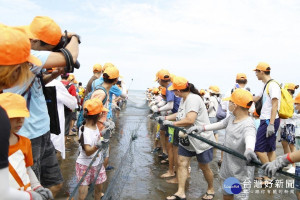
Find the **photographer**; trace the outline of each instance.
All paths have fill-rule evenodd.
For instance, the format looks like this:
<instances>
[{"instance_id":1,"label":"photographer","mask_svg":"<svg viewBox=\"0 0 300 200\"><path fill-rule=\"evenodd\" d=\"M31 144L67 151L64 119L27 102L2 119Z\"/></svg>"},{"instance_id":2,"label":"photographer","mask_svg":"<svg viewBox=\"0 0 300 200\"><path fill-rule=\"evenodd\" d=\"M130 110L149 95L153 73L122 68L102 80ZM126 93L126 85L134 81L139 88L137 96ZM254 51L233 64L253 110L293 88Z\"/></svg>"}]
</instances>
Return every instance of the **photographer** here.
<instances>
[{"instance_id":1,"label":"photographer","mask_svg":"<svg viewBox=\"0 0 300 200\"><path fill-rule=\"evenodd\" d=\"M41 74L42 68L58 68L58 70L50 75L43 76L45 84L51 81L62 73L62 68L66 66L70 66L70 60L65 59L64 52L52 52L61 41L62 37L61 29L51 18L47 17L37 16L33 20L29 26L23 26L22 28L26 31L31 43L31 53L37 57L42 61L42 65L39 67L35 65L31 66L31 71L35 76L31 78L21 87L15 87L5 91L21 94L26 99L29 111L30 111L30 117L25 120L24 125L19 132L19 134L28 138L31 139L34 164L32 168L40 182L43 186L49 188L52 192L54 197L58 193L62 186L63 178L58 163L55 152L55 149L50 138L50 120L43 90L39 76ZM65 47L72 57L72 63L77 61L78 51L79 37L74 34L68 34L69 42Z\"/></svg>"}]
</instances>

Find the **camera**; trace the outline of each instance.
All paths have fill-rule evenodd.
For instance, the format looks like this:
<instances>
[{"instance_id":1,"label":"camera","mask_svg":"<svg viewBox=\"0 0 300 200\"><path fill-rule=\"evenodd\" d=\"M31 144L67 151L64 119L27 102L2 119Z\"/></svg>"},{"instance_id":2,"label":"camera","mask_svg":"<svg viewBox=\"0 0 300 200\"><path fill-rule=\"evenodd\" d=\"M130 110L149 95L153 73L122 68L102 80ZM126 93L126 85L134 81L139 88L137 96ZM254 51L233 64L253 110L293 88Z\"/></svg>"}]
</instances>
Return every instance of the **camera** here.
<instances>
[{"instance_id":1,"label":"camera","mask_svg":"<svg viewBox=\"0 0 300 200\"><path fill-rule=\"evenodd\" d=\"M64 34L61 38L59 42L53 49L54 52L62 52L66 60L66 64L67 64L65 68L65 73L72 73L74 72L74 68L79 69L80 67L80 63L76 60L75 64L73 61L72 53L71 55L70 51L65 48L70 41L73 36L76 37L77 37L79 44L81 43L79 35L74 35L70 37L68 37L67 30L65 30Z\"/></svg>"}]
</instances>

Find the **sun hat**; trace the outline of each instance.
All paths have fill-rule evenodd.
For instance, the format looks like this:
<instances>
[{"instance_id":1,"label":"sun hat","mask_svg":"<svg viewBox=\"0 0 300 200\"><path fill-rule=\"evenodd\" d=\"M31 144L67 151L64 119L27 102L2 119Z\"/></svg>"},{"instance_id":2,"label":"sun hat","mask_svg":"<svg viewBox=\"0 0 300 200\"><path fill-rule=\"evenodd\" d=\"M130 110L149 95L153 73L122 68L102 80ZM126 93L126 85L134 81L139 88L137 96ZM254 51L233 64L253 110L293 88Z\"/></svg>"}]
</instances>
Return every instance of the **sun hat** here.
<instances>
[{"instance_id":1,"label":"sun hat","mask_svg":"<svg viewBox=\"0 0 300 200\"><path fill-rule=\"evenodd\" d=\"M250 108L252 104L253 100L253 95L247 90L239 88L237 88L231 95L231 97L225 98L224 97L223 101L231 101L237 105L238 105L245 108Z\"/></svg>"},{"instance_id":2,"label":"sun hat","mask_svg":"<svg viewBox=\"0 0 300 200\"><path fill-rule=\"evenodd\" d=\"M23 28L26 32L29 38L32 39L36 39L41 40L46 43L52 45L57 45L59 42L61 38L62 34L61 30L57 23L52 19L46 16L36 16L33 20L30 25L26 26L20 26L20 28Z\"/></svg>"},{"instance_id":3,"label":"sun hat","mask_svg":"<svg viewBox=\"0 0 300 200\"><path fill-rule=\"evenodd\" d=\"M29 62L37 66L41 66L43 64L42 63L39 59L34 56L30 54L31 46L30 42L28 37L22 29L11 27L4 25L0 25L0 65L13 65L20 64L25 62Z\"/></svg>"},{"instance_id":4,"label":"sun hat","mask_svg":"<svg viewBox=\"0 0 300 200\"><path fill-rule=\"evenodd\" d=\"M109 79L112 79L119 78L119 71L116 67L112 66L110 67L106 67L103 73L104 74L106 73L109 77Z\"/></svg>"},{"instance_id":5,"label":"sun hat","mask_svg":"<svg viewBox=\"0 0 300 200\"><path fill-rule=\"evenodd\" d=\"M6 92L8 93L4 93L0 94L0 106L6 111L9 118L25 117L29 117L30 115L26 105L26 101L25 98L18 94L12 93Z\"/></svg>"},{"instance_id":6,"label":"sun hat","mask_svg":"<svg viewBox=\"0 0 300 200\"><path fill-rule=\"evenodd\" d=\"M188 86L188 81L183 77L175 76L174 78L173 76L173 81L171 86L167 89L170 90L183 90L187 88Z\"/></svg>"},{"instance_id":7,"label":"sun hat","mask_svg":"<svg viewBox=\"0 0 300 200\"><path fill-rule=\"evenodd\" d=\"M96 63L93 67L93 72L101 72L102 70L102 66L101 65L97 63L97 65Z\"/></svg>"},{"instance_id":8,"label":"sun hat","mask_svg":"<svg viewBox=\"0 0 300 200\"><path fill-rule=\"evenodd\" d=\"M108 112L108 108L107 110L103 105L102 101L101 100L97 98L92 98L94 99L90 99L85 102L83 107L88 110L87 114L90 115L94 115L98 114L102 112Z\"/></svg>"},{"instance_id":9,"label":"sun hat","mask_svg":"<svg viewBox=\"0 0 300 200\"><path fill-rule=\"evenodd\" d=\"M271 69L269 64L264 62L260 62L256 67L257 68L252 71L270 71Z\"/></svg>"}]
</instances>

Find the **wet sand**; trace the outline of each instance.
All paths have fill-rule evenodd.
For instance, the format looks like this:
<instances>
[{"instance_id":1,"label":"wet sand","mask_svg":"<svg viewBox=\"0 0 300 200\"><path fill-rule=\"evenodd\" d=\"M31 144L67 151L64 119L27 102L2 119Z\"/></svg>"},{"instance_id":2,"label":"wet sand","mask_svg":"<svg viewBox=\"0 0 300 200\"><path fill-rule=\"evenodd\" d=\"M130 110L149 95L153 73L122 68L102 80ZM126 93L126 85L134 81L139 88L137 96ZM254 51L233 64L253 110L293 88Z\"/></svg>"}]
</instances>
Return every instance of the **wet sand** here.
<instances>
[{"instance_id":1,"label":"wet sand","mask_svg":"<svg viewBox=\"0 0 300 200\"><path fill-rule=\"evenodd\" d=\"M141 200L156 200L165 199L166 197L175 193L178 185L166 183L165 179L160 178L160 175L166 172L168 167L167 165L162 165L156 154L151 153L156 130L156 123L148 118L149 111L146 105L143 92L139 91L130 91L127 105L121 112L115 113L114 120L116 123L116 130L111 139L110 164L116 168L107 172L109 182L104 183L104 191L109 191L106 199ZM67 143L66 160L60 160L60 164L63 174L65 182L62 190L56 199L66 199L76 185L77 181L75 175L75 162L78 155L78 145L74 140L74 136L71 141ZM207 186L202 173L199 169L195 158L193 158L191 164L192 171L191 176L187 181L186 188L187 199L192 200L200 199L205 194ZM281 199L288 200L296 199L295 195L289 193L292 191L281 188L277 189L274 185L269 194L267 189L254 189L252 183L252 188L249 200ZM222 199L222 187L218 174L219 170L217 164L221 152L217 150L214 155L214 159L210 165L214 174L214 186L216 195L214 199ZM277 155L282 155L283 151L280 143L277 143ZM285 177L277 175L276 179L283 179L285 188ZM278 193L282 190L282 194L276 194L272 194L273 190L277 190ZM224 138L224 134L220 134L220 144ZM133 135L137 138L130 142ZM289 194L285 194L286 190ZM265 194L261 193L264 190Z\"/></svg>"}]
</instances>

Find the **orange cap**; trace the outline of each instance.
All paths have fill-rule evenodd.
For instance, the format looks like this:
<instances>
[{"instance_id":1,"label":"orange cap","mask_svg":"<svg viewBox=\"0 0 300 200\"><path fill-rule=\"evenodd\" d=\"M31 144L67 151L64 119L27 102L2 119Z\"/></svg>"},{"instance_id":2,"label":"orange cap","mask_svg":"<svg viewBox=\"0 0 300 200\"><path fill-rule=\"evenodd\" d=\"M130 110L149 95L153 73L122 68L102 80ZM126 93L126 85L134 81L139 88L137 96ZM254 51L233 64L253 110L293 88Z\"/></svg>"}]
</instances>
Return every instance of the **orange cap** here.
<instances>
[{"instance_id":1,"label":"orange cap","mask_svg":"<svg viewBox=\"0 0 300 200\"><path fill-rule=\"evenodd\" d=\"M105 63L102 70L104 71L107 67L116 67L111 63Z\"/></svg>"},{"instance_id":2,"label":"orange cap","mask_svg":"<svg viewBox=\"0 0 300 200\"><path fill-rule=\"evenodd\" d=\"M152 90L152 88L148 88L148 91L151 92Z\"/></svg>"},{"instance_id":3,"label":"orange cap","mask_svg":"<svg viewBox=\"0 0 300 200\"><path fill-rule=\"evenodd\" d=\"M300 93L298 93L298 94L295 98L294 103L300 104Z\"/></svg>"},{"instance_id":4,"label":"orange cap","mask_svg":"<svg viewBox=\"0 0 300 200\"><path fill-rule=\"evenodd\" d=\"M119 78L119 71L116 67L112 66L111 67L107 67L104 71L103 73L106 73L109 77L109 79L112 79Z\"/></svg>"},{"instance_id":5,"label":"orange cap","mask_svg":"<svg viewBox=\"0 0 300 200\"><path fill-rule=\"evenodd\" d=\"M206 93L204 89L202 89L199 91L200 95L205 95L205 93Z\"/></svg>"},{"instance_id":6,"label":"orange cap","mask_svg":"<svg viewBox=\"0 0 300 200\"><path fill-rule=\"evenodd\" d=\"M158 88L154 88L152 91L152 93L157 94L159 93L159 89Z\"/></svg>"},{"instance_id":7,"label":"orange cap","mask_svg":"<svg viewBox=\"0 0 300 200\"><path fill-rule=\"evenodd\" d=\"M247 77L245 73L238 73L236 77L236 80L245 79L247 79Z\"/></svg>"},{"instance_id":8,"label":"orange cap","mask_svg":"<svg viewBox=\"0 0 300 200\"><path fill-rule=\"evenodd\" d=\"M172 85L167 89L170 90L183 90L187 88L188 86L188 81L183 77L181 77L175 76L173 79Z\"/></svg>"},{"instance_id":9,"label":"orange cap","mask_svg":"<svg viewBox=\"0 0 300 200\"><path fill-rule=\"evenodd\" d=\"M163 69L159 71L158 74L158 79L163 80L170 80L170 74L168 70L165 70Z\"/></svg>"},{"instance_id":10,"label":"orange cap","mask_svg":"<svg viewBox=\"0 0 300 200\"><path fill-rule=\"evenodd\" d=\"M173 82L173 78L176 76L174 74L170 74L170 78L171 82Z\"/></svg>"},{"instance_id":11,"label":"orange cap","mask_svg":"<svg viewBox=\"0 0 300 200\"><path fill-rule=\"evenodd\" d=\"M229 100L238 105L245 108L250 108L252 104L253 100L253 97L251 93L247 90L239 88L237 88L231 95L231 97L226 98L222 99L225 101Z\"/></svg>"},{"instance_id":12,"label":"orange cap","mask_svg":"<svg viewBox=\"0 0 300 200\"><path fill-rule=\"evenodd\" d=\"M78 84L78 82L75 78L74 83L74 84Z\"/></svg>"},{"instance_id":13,"label":"orange cap","mask_svg":"<svg viewBox=\"0 0 300 200\"><path fill-rule=\"evenodd\" d=\"M102 66L99 64L95 64L93 67L93 72L101 72L102 70Z\"/></svg>"},{"instance_id":14,"label":"orange cap","mask_svg":"<svg viewBox=\"0 0 300 200\"><path fill-rule=\"evenodd\" d=\"M67 81L69 81L69 82L75 79L75 76L73 74L69 74Z\"/></svg>"},{"instance_id":15,"label":"orange cap","mask_svg":"<svg viewBox=\"0 0 300 200\"><path fill-rule=\"evenodd\" d=\"M85 102L83 107L88 110L87 114L90 115L94 115L98 114L102 112L108 112L108 108L107 110L103 105L102 101L101 100L97 98L92 98L94 99L90 99Z\"/></svg>"},{"instance_id":16,"label":"orange cap","mask_svg":"<svg viewBox=\"0 0 300 200\"><path fill-rule=\"evenodd\" d=\"M23 30L17 28L9 27L1 24L0 29L0 65L14 65L23 63L28 61L29 62L37 66L41 66L43 64L42 63L39 59L34 56L30 54L31 46L30 42L27 36Z\"/></svg>"},{"instance_id":17,"label":"orange cap","mask_svg":"<svg viewBox=\"0 0 300 200\"><path fill-rule=\"evenodd\" d=\"M220 94L220 90L218 86L210 86L209 88L209 92L212 93L216 94Z\"/></svg>"},{"instance_id":18,"label":"orange cap","mask_svg":"<svg viewBox=\"0 0 300 200\"><path fill-rule=\"evenodd\" d=\"M61 39L62 33L60 28L56 22L50 18L46 16L36 16L33 20L29 26L22 26L19 28L23 28L26 32L29 38L32 39L36 39L41 40L46 43L52 45L57 45Z\"/></svg>"},{"instance_id":19,"label":"orange cap","mask_svg":"<svg viewBox=\"0 0 300 200\"><path fill-rule=\"evenodd\" d=\"M166 88L164 87L162 87L161 92L162 95L166 95Z\"/></svg>"},{"instance_id":20,"label":"orange cap","mask_svg":"<svg viewBox=\"0 0 300 200\"><path fill-rule=\"evenodd\" d=\"M6 110L7 114L9 118L25 117L29 117L30 115L26 105L26 101L25 98L18 94L7 92L9 93L6 93L0 94L0 104L3 109Z\"/></svg>"},{"instance_id":21,"label":"orange cap","mask_svg":"<svg viewBox=\"0 0 300 200\"><path fill-rule=\"evenodd\" d=\"M290 90L295 90L299 88L299 85L296 85L292 83L286 83L284 87L285 89Z\"/></svg>"},{"instance_id":22,"label":"orange cap","mask_svg":"<svg viewBox=\"0 0 300 200\"><path fill-rule=\"evenodd\" d=\"M271 69L269 64L264 62L260 62L256 67L257 68L252 71L258 71L256 70L263 71L270 71Z\"/></svg>"}]
</instances>

